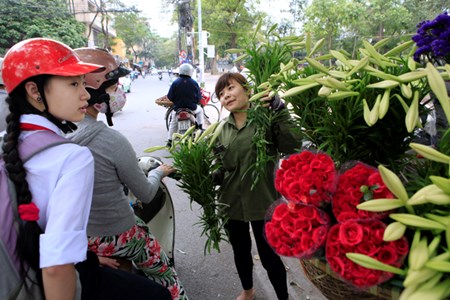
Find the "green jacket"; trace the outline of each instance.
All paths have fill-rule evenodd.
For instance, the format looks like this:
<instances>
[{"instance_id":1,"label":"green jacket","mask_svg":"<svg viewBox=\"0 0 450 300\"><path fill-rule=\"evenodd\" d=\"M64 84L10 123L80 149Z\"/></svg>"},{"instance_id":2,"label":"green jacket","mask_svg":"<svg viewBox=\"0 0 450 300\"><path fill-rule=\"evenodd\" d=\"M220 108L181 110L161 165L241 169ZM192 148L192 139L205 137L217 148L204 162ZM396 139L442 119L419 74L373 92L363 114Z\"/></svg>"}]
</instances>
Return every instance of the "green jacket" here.
<instances>
[{"instance_id":1,"label":"green jacket","mask_svg":"<svg viewBox=\"0 0 450 300\"><path fill-rule=\"evenodd\" d=\"M256 129L254 123L249 124L248 120L242 129L238 130L232 114L224 120L225 124L218 138L221 150L218 154L223 166L223 181L221 185L221 193L220 202L228 205L225 211L230 219L245 221L263 220L267 210L270 205L279 198L274 186L274 177L280 153L287 154L293 153L297 150L301 148L301 140L300 135L295 133L294 126L290 120L289 114L286 113L272 128L267 134L266 140L272 142L268 147L268 154L276 157L276 161L267 164L266 169L266 176L259 180L256 186L251 190L253 179L250 171L246 174L247 169L256 161L256 148L252 141Z\"/></svg>"}]
</instances>

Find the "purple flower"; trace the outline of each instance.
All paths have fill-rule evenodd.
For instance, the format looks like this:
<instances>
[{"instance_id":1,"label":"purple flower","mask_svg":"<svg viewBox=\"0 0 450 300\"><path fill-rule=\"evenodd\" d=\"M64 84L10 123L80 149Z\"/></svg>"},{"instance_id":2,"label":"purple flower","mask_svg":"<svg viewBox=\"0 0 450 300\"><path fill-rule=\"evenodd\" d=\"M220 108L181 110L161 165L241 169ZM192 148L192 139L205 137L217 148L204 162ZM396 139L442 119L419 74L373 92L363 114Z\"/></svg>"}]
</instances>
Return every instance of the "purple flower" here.
<instances>
[{"instance_id":1,"label":"purple flower","mask_svg":"<svg viewBox=\"0 0 450 300\"><path fill-rule=\"evenodd\" d=\"M450 17L447 12L440 14L433 20L429 20L421 22L417 25L418 30L416 34L411 38L416 44L418 48L414 55L414 60L420 62L425 57L433 62L438 63L442 61L450 63Z\"/></svg>"}]
</instances>

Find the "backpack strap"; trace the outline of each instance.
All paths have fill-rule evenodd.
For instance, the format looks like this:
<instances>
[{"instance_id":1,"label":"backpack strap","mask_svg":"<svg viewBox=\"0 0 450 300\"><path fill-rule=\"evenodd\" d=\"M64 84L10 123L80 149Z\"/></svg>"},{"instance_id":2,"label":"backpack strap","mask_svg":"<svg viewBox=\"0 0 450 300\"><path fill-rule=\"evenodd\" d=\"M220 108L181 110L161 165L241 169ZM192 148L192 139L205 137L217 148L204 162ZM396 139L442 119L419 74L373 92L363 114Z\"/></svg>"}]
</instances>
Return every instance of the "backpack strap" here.
<instances>
[{"instance_id":1,"label":"backpack strap","mask_svg":"<svg viewBox=\"0 0 450 300\"><path fill-rule=\"evenodd\" d=\"M41 130L43 131L38 131L28 136L19 143L19 154L23 162L24 163L32 157L37 154L47 149L61 144L70 143L75 143L70 140L60 136L54 132L46 130Z\"/></svg>"}]
</instances>

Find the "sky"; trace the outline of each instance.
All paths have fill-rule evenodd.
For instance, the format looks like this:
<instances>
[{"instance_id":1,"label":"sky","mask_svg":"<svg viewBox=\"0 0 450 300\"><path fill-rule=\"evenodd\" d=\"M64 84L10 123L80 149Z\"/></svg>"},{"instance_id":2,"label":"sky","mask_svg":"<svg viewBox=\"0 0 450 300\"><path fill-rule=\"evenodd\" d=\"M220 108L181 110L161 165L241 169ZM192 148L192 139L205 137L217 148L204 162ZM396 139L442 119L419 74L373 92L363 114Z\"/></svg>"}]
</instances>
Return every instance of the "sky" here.
<instances>
[{"instance_id":1,"label":"sky","mask_svg":"<svg viewBox=\"0 0 450 300\"><path fill-rule=\"evenodd\" d=\"M148 18L151 28L161 36L164 37L171 37L177 29L177 24L171 25L170 22L172 15L173 6L163 7L160 0L133 0L125 2L129 5L136 5L141 10L143 15ZM261 9L270 15L276 20L286 15L281 12L282 9L287 10L289 6L289 0L284 0L272 1L270 2L262 0L261 3ZM197 12L194 13L195 20L197 20Z\"/></svg>"}]
</instances>

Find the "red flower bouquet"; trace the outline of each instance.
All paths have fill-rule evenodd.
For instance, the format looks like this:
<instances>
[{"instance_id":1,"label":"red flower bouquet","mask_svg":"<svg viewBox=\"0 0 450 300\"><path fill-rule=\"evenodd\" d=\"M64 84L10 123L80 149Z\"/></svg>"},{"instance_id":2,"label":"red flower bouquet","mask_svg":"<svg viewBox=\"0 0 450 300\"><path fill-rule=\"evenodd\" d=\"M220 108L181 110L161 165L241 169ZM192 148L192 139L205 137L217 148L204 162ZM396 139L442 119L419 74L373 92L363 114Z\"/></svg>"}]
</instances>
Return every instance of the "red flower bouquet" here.
<instances>
[{"instance_id":1,"label":"red flower bouquet","mask_svg":"<svg viewBox=\"0 0 450 300\"><path fill-rule=\"evenodd\" d=\"M330 218L325 212L315 206L298 203L279 201L272 206L269 211L273 209L270 221L267 221L265 225L265 234L268 242L277 254L300 258L310 258L320 249L325 245L328 229L330 225Z\"/></svg>"},{"instance_id":2,"label":"red flower bouquet","mask_svg":"<svg viewBox=\"0 0 450 300\"><path fill-rule=\"evenodd\" d=\"M365 219L372 218L381 219L387 217L390 213L389 211L381 213L365 211L357 209L356 206L366 200L377 199L393 199L394 197L382 180L378 170L375 168L359 162L352 167L348 169L339 176L336 190L333 196L332 203L332 211L339 223L351 219Z\"/></svg>"},{"instance_id":3,"label":"red flower bouquet","mask_svg":"<svg viewBox=\"0 0 450 300\"><path fill-rule=\"evenodd\" d=\"M275 180L275 187L286 199L301 203L311 204L319 207L323 206L331 201L331 194L335 191L337 177L334 162L328 155L321 153L313 153L309 151L302 151L301 153L292 155L285 159L281 163L281 167L277 170Z\"/></svg>"},{"instance_id":4,"label":"red flower bouquet","mask_svg":"<svg viewBox=\"0 0 450 300\"><path fill-rule=\"evenodd\" d=\"M346 281L360 288L365 288L379 284L392 278L392 273L369 269L361 266L353 262L346 257L346 253L359 253L367 255L382 262L396 267L400 266L409 250L408 243L405 237L395 241L387 242L383 241L383 236L386 226L382 221L373 219L371 220L348 220L342 223L335 224L329 231L326 244L326 258L331 269L342 277Z\"/></svg>"}]
</instances>

